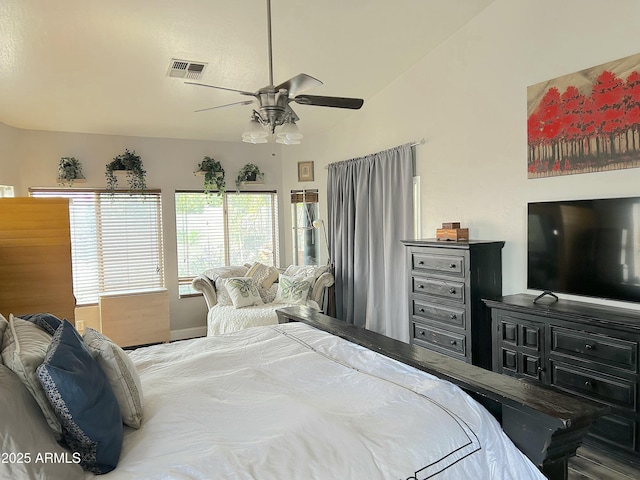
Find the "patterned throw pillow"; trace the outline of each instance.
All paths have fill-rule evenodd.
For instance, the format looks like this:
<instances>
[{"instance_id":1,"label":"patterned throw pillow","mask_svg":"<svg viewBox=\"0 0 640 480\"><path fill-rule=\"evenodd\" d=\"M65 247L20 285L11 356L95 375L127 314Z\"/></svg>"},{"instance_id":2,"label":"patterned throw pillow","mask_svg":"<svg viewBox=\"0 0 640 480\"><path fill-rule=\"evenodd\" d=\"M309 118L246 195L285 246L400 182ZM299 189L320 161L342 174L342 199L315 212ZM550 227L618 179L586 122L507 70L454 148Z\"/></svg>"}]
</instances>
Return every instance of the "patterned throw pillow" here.
<instances>
[{"instance_id":1,"label":"patterned throw pillow","mask_svg":"<svg viewBox=\"0 0 640 480\"><path fill-rule=\"evenodd\" d=\"M280 275L278 288L276 297L273 303L288 304L296 305L299 304L306 304L309 293L314 280L314 277L295 277L284 275Z\"/></svg>"},{"instance_id":2,"label":"patterned throw pillow","mask_svg":"<svg viewBox=\"0 0 640 480\"><path fill-rule=\"evenodd\" d=\"M222 306L231 306L233 303L227 291L225 284L225 279L235 277L245 277L248 269L246 266L225 266L223 267L217 267L206 270L203 275L209 278L213 281L215 286L217 299L216 298L216 303Z\"/></svg>"},{"instance_id":3,"label":"patterned throw pillow","mask_svg":"<svg viewBox=\"0 0 640 480\"><path fill-rule=\"evenodd\" d=\"M29 321L33 323L48 333L52 336L56 333L55 332L62 322L59 318L52 314L48 313L35 313L33 314L22 315L18 318Z\"/></svg>"},{"instance_id":4,"label":"patterned throw pillow","mask_svg":"<svg viewBox=\"0 0 640 480\"><path fill-rule=\"evenodd\" d=\"M66 319L54 335L43 363L37 369L37 374L46 394L62 425L62 443L72 451L80 455L80 466L84 469L96 474L107 473L116 467L121 453L123 436L123 427L120 408L106 376L72 325Z\"/></svg>"},{"instance_id":5,"label":"patterned throw pillow","mask_svg":"<svg viewBox=\"0 0 640 480\"><path fill-rule=\"evenodd\" d=\"M236 308L258 305L262 305L263 303L253 279L250 277L234 277L232 278L225 279L225 286L232 300L233 306Z\"/></svg>"},{"instance_id":6,"label":"patterned throw pillow","mask_svg":"<svg viewBox=\"0 0 640 480\"><path fill-rule=\"evenodd\" d=\"M313 277L312 286L319 277L324 273L329 271L329 266L325 265L315 266L317 265L289 265L285 271L284 274L288 276L303 277Z\"/></svg>"},{"instance_id":7,"label":"patterned throw pillow","mask_svg":"<svg viewBox=\"0 0 640 480\"><path fill-rule=\"evenodd\" d=\"M44 360L52 338L48 333L38 327L34 323L9 315L9 324L6 328L3 337L1 354L5 365L13 371L20 379L39 405L49 425L57 435L61 433L61 425L37 377L36 369Z\"/></svg>"},{"instance_id":8,"label":"patterned throw pillow","mask_svg":"<svg viewBox=\"0 0 640 480\"><path fill-rule=\"evenodd\" d=\"M87 328L83 336L83 341L106 375L120 407L123 422L134 429L141 426L143 411L143 403L142 388L138 372L129 355L121 348L101 333L91 328Z\"/></svg>"}]
</instances>

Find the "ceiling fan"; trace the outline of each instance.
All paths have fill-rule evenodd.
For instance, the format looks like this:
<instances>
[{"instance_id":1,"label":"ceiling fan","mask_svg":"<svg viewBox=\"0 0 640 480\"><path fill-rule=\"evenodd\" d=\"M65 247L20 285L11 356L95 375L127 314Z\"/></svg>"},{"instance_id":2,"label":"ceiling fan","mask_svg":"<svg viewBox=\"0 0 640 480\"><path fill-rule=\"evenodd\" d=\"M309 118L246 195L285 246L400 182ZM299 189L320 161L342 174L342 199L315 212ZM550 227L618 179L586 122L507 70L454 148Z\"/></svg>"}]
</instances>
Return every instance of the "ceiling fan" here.
<instances>
[{"instance_id":1,"label":"ceiling fan","mask_svg":"<svg viewBox=\"0 0 640 480\"><path fill-rule=\"evenodd\" d=\"M321 81L309 75L301 73L278 85L274 85L273 76L273 61L271 23L271 0L267 0L269 81L268 85L254 92L194 82L184 82L189 84L236 92L254 98L233 103L195 110L199 112L239 105L258 104L252 112L249 125L243 134L243 141L249 143L266 143L269 133L274 134L277 127L282 126L277 135L277 142L285 144L299 144L302 136L297 127L296 122L300 119L290 106L291 101L303 105L308 105L352 109L360 109L365 100L356 98L308 95L300 93L316 86L322 85Z\"/></svg>"}]
</instances>

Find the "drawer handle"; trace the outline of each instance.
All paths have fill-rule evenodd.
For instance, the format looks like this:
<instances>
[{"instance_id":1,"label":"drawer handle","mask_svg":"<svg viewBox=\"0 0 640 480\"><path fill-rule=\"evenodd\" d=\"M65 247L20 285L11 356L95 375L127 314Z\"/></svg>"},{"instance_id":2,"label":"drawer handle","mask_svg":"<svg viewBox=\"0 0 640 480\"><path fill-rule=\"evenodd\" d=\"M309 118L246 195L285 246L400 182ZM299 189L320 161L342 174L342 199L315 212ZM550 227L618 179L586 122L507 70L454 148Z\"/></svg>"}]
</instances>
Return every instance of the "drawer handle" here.
<instances>
[{"instance_id":1,"label":"drawer handle","mask_svg":"<svg viewBox=\"0 0 640 480\"><path fill-rule=\"evenodd\" d=\"M419 260L418 265L424 265L424 261L420 261Z\"/></svg>"},{"instance_id":2,"label":"drawer handle","mask_svg":"<svg viewBox=\"0 0 640 480\"><path fill-rule=\"evenodd\" d=\"M424 308L420 308L419 310L422 314L423 312L424 314L425 310Z\"/></svg>"},{"instance_id":3,"label":"drawer handle","mask_svg":"<svg viewBox=\"0 0 640 480\"><path fill-rule=\"evenodd\" d=\"M455 314L451 314L450 317L450 319L454 320L457 319L457 315Z\"/></svg>"},{"instance_id":4,"label":"drawer handle","mask_svg":"<svg viewBox=\"0 0 640 480\"><path fill-rule=\"evenodd\" d=\"M537 369L538 372L540 373L544 372L544 368L541 366L540 365Z\"/></svg>"},{"instance_id":5,"label":"drawer handle","mask_svg":"<svg viewBox=\"0 0 640 480\"><path fill-rule=\"evenodd\" d=\"M452 340L451 339L450 344L453 346L457 345L457 341L456 340Z\"/></svg>"},{"instance_id":6,"label":"drawer handle","mask_svg":"<svg viewBox=\"0 0 640 480\"><path fill-rule=\"evenodd\" d=\"M451 294L455 294L456 293L456 289L453 287L452 286L449 290L450 295Z\"/></svg>"},{"instance_id":7,"label":"drawer handle","mask_svg":"<svg viewBox=\"0 0 640 480\"><path fill-rule=\"evenodd\" d=\"M419 335L423 336L427 333L423 330L421 330L419 333Z\"/></svg>"},{"instance_id":8,"label":"drawer handle","mask_svg":"<svg viewBox=\"0 0 640 480\"><path fill-rule=\"evenodd\" d=\"M594 348L594 346L590 344L586 344L585 347L588 350L593 350Z\"/></svg>"},{"instance_id":9,"label":"drawer handle","mask_svg":"<svg viewBox=\"0 0 640 480\"><path fill-rule=\"evenodd\" d=\"M584 382L585 387L589 388L593 387L593 384L591 380L588 380Z\"/></svg>"},{"instance_id":10,"label":"drawer handle","mask_svg":"<svg viewBox=\"0 0 640 480\"><path fill-rule=\"evenodd\" d=\"M424 289L424 285L423 284L419 284L418 287L420 289Z\"/></svg>"},{"instance_id":11,"label":"drawer handle","mask_svg":"<svg viewBox=\"0 0 640 480\"><path fill-rule=\"evenodd\" d=\"M452 269L456 268L456 264L454 263L450 263L449 266L450 269Z\"/></svg>"}]
</instances>

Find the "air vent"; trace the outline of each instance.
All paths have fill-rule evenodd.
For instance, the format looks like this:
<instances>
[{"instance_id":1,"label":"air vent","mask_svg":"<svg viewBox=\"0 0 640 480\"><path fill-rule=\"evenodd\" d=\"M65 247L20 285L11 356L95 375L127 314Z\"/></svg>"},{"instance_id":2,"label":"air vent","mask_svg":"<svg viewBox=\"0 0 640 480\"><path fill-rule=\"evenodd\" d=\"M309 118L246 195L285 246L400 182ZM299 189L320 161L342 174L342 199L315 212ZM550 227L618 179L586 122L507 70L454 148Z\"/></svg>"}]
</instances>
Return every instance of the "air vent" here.
<instances>
[{"instance_id":1,"label":"air vent","mask_svg":"<svg viewBox=\"0 0 640 480\"><path fill-rule=\"evenodd\" d=\"M208 63L203 62L196 62L176 59L172 59L168 71L167 76L176 78L199 79Z\"/></svg>"}]
</instances>

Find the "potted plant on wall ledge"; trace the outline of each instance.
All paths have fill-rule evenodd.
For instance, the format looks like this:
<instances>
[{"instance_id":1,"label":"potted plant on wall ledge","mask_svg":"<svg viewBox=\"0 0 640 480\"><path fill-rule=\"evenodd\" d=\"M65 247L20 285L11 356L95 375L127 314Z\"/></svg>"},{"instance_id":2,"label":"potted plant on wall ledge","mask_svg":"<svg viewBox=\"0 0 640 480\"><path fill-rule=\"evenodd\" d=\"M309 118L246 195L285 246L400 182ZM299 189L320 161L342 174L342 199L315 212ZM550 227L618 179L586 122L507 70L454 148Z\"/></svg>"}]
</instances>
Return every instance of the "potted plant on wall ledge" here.
<instances>
[{"instance_id":1,"label":"potted plant on wall ledge","mask_svg":"<svg viewBox=\"0 0 640 480\"><path fill-rule=\"evenodd\" d=\"M205 156L202 162L198 164L198 170L194 173L195 175L204 176L204 190L205 194L209 194L213 191L217 191L219 196L223 194L226 188L225 176L225 172L220 162L210 157Z\"/></svg>"},{"instance_id":2,"label":"potted plant on wall ledge","mask_svg":"<svg viewBox=\"0 0 640 480\"><path fill-rule=\"evenodd\" d=\"M106 165L106 169L107 189L112 193L117 187L118 183L117 174L126 174L130 192L136 191L143 192L146 188L146 172L143 168L141 157L135 154L135 150L131 152L125 148L125 153L114 157L113 161Z\"/></svg>"},{"instance_id":3,"label":"potted plant on wall ledge","mask_svg":"<svg viewBox=\"0 0 640 480\"><path fill-rule=\"evenodd\" d=\"M263 183L262 180L264 178L264 174L257 165L251 163L247 163L239 172L235 183L238 190L242 186L248 183Z\"/></svg>"},{"instance_id":4,"label":"potted plant on wall ledge","mask_svg":"<svg viewBox=\"0 0 640 480\"><path fill-rule=\"evenodd\" d=\"M74 182L84 182L85 180L82 171L82 167L79 161L73 157L62 157L59 162L57 179L59 184L63 186L72 186Z\"/></svg>"}]
</instances>

